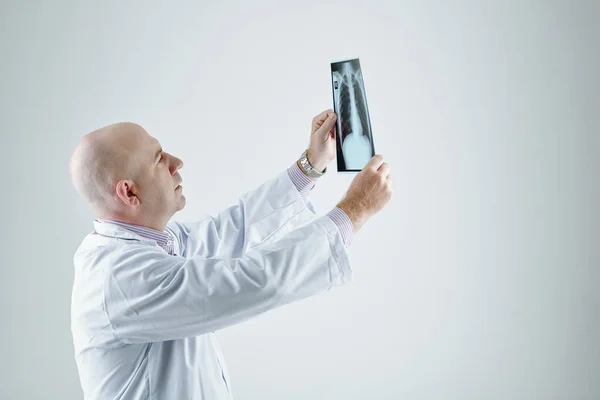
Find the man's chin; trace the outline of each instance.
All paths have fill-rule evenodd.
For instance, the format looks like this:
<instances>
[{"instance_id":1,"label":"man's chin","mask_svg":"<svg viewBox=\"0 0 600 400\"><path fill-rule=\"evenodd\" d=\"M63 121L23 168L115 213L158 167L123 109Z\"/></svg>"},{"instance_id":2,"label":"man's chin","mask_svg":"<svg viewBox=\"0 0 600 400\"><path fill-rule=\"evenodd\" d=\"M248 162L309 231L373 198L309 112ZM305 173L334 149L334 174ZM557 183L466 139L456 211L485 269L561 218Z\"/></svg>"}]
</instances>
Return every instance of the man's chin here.
<instances>
[{"instance_id":1,"label":"man's chin","mask_svg":"<svg viewBox=\"0 0 600 400\"><path fill-rule=\"evenodd\" d=\"M181 194L181 199L179 200L179 204L180 204L177 210L178 211L182 210L185 206L186 204L186 200L185 196Z\"/></svg>"}]
</instances>

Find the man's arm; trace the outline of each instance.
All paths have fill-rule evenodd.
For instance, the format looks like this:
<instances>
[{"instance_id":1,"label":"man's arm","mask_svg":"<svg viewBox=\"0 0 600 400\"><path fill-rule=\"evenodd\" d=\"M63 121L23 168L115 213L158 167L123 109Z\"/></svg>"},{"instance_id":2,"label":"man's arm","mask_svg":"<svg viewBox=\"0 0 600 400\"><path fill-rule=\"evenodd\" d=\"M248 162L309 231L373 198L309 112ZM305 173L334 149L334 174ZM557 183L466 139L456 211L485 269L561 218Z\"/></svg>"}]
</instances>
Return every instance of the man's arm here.
<instances>
[{"instance_id":1,"label":"man's arm","mask_svg":"<svg viewBox=\"0 0 600 400\"><path fill-rule=\"evenodd\" d=\"M308 222L316 217L314 210L308 198L302 196L290 177L286 169L276 176L240 197L237 203L214 216L208 215L196 222L186 222L172 221L167 224L167 230L171 230L179 245L179 254L187 258L197 256L210 257L219 256L240 257L249 249L261 243L271 236L279 236L295 227Z\"/></svg>"},{"instance_id":2,"label":"man's arm","mask_svg":"<svg viewBox=\"0 0 600 400\"><path fill-rule=\"evenodd\" d=\"M215 216L209 215L198 221L190 223L175 221L167 223L167 229L172 231L178 242L179 254L185 257L201 256L208 257L223 256L240 257L249 249L267 240L271 241L276 239L295 228L307 223L316 218L316 212L309 198L309 193L315 187L315 182L305 175L295 162L294 164L274 178L264 183L253 191L248 192L241 197L236 205L230 207ZM336 207L327 214L338 228L347 248L351 244L354 231L350 220L343 210Z\"/></svg>"},{"instance_id":3,"label":"man's arm","mask_svg":"<svg viewBox=\"0 0 600 400\"><path fill-rule=\"evenodd\" d=\"M199 335L233 325L282 305L330 290L334 286L343 285L352 279L351 265L338 229L329 217L322 216L290 232L280 239L249 248L241 258L194 256L190 258L169 255L159 249L141 245L118 243L105 264L106 276L104 280L104 310L114 334L123 343L140 343L170 340Z\"/></svg>"}]
</instances>

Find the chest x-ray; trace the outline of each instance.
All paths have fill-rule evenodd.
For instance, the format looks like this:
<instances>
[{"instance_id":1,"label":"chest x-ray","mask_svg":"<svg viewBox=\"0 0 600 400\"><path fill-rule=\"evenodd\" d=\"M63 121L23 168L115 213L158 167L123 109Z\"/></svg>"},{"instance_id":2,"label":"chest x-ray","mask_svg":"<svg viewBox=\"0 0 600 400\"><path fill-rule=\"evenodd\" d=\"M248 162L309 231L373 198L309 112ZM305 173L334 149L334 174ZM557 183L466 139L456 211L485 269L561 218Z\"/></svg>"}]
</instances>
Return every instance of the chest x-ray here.
<instances>
[{"instance_id":1,"label":"chest x-ray","mask_svg":"<svg viewBox=\"0 0 600 400\"><path fill-rule=\"evenodd\" d=\"M341 61L331 62L334 110L337 115L336 130L337 166L338 172L360 172L368 162L375 154L374 145L364 83L359 60L359 58Z\"/></svg>"}]
</instances>

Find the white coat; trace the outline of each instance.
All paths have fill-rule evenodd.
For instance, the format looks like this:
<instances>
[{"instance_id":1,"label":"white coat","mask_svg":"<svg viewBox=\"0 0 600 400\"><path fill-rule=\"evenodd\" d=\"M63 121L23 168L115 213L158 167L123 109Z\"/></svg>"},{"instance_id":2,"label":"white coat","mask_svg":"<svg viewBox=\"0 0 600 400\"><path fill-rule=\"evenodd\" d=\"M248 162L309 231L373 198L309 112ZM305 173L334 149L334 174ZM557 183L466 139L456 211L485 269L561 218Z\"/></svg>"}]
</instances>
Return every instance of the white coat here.
<instances>
[{"instance_id":1,"label":"white coat","mask_svg":"<svg viewBox=\"0 0 600 400\"><path fill-rule=\"evenodd\" d=\"M303 199L285 171L276 177L242 196L237 204L214 216L207 216L194 223L168 222L166 229L174 238L174 255L170 255L153 240L145 238L114 224L94 222L95 231L87 235L74 255L75 272L72 296L72 330L76 362L85 399L231 399L231 383L214 331L238 323L282 305L326 291L351 280L352 272L347 250L337 227L327 215L317 217L308 198Z\"/></svg>"}]
</instances>

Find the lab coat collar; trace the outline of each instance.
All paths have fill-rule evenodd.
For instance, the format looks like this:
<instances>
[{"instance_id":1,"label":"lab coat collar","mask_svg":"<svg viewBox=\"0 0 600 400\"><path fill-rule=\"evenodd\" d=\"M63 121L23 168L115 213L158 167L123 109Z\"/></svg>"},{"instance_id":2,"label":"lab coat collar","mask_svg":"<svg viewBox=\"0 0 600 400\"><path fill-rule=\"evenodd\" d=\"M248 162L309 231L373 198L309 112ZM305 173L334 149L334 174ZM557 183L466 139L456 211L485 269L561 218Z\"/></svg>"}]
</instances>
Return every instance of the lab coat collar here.
<instances>
[{"instance_id":1,"label":"lab coat collar","mask_svg":"<svg viewBox=\"0 0 600 400\"><path fill-rule=\"evenodd\" d=\"M101 235L106 236L124 239L131 239L140 241L145 243L152 244L157 244L156 240L146 238L127 229L116 224L113 224L109 222L103 222L96 219L94 222L94 227L96 232Z\"/></svg>"}]
</instances>

